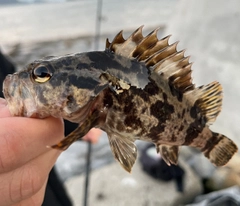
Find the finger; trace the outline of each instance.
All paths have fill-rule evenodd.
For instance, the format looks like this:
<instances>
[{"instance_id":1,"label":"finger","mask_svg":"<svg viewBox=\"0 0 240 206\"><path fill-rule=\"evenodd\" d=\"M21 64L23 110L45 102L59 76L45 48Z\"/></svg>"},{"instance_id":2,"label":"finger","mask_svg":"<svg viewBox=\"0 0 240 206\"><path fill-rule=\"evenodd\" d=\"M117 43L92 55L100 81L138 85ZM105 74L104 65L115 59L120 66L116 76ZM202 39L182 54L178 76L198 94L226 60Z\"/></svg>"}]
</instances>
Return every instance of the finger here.
<instances>
[{"instance_id":1,"label":"finger","mask_svg":"<svg viewBox=\"0 0 240 206\"><path fill-rule=\"evenodd\" d=\"M11 205L12 206L23 206L27 205L36 206L42 205L44 198L47 182L47 180L46 180L41 189L35 194L29 198L22 201L18 203Z\"/></svg>"},{"instance_id":2,"label":"finger","mask_svg":"<svg viewBox=\"0 0 240 206\"><path fill-rule=\"evenodd\" d=\"M7 118L0 118L0 174L14 169L22 165L49 150L46 146L54 144L64 138L63 131L63 123L61 119L57 119L52 117L44 119L38 119L19 117L11 117Z\"/></svg>"},{"instance_id":3,"label":"finger","mask_svg":"<svg viewBox=\"0 0 240 206\"><path fill-rule=\"evenodd\" d=\"M44 184L46 180L51 169L55 163L57 158L61 152L57 150L51 150L43 154L31 161L21 167L7 173L1 174L0 177L1 182L0 187L0 206L5 205L9 205L20 202L31 197L40 191Z\"/></svg>"},{"instance_id":4,"label":"finger","mask_svg":"<svg viewBox=\"0 0 240 206\"><path fill-rule=\"evenodd\" d=\"M92 128L83 138L83 140L87 141L91 141L93 143L97 143L100 136L102 132L101 130L96 128Z\"/></svg>"},{"instance_id":5,"label":"finger","mask_svg":"<svg viewBox=\"0 0 240 206\"><path fill-rule=\"evenodd\" d=\"M6 100L2 98L0 98L0 118L6 117L10 117L11 115L8 109Z\"/></svg>"},{"instance_id":6,"label":"finger","mask_svg":"<svg viewBox=\"0 0 240 206\"><path fill-rule=\"evenodd\" d=\"M3 105L7 105L7 103L5 99L4 98L0 98L0 106Z\"/></svg>"}]
</instances>

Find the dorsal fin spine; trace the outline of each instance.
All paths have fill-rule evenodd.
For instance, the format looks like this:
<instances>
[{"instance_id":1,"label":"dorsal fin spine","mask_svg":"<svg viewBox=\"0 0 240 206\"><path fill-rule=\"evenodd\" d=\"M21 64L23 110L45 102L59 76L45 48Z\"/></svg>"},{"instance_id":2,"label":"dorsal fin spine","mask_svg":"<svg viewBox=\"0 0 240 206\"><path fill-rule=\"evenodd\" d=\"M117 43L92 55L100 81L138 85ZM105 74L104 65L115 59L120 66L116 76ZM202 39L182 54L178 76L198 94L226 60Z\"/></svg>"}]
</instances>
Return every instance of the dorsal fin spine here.
<instances>
[{"instance_id":1,"label":"dorsal fin spine","mask_svg":"<svg viewBox=\"0 0 240 206\"><path fill-rule=\"evenodd\" d=\"M160 61L154 65L154 69L158 68L163 62L169 60L173 62L177 62L177 61L182 59L183 57L184 59L184 54L185 50L181 50L181 51L175 53L171 55L170 55L164 59Z\"/></svg>"},{"instance_id":2,"label":"dorsal fin spine","mask_svg":"<svg viewBox=\"0 0 240 206\"><path fill-rule=\"evenodd\" d=\"M145 51L155 46L156 43L158 42L157 33L160 28L158 28L156 29L150 33L144 38L142 40L136 47L135 52L134 50L133 55L136 59L137 58L142 55Z\"/></svg>"},{"instance_id":3,"label":"dorsal fin spine","mask_svg":"<svg viewBox=\"0 0 240 206\"><path fill-rule=\"evenodd\" d=\"M157 37L158 28L145 37L143 37L142 32L143 25L136 30L125 40L122 35L122 32L118 33L111 44L107 39L106 48L115 53L144 63L153 73L156 73L160 76L154 81L160 81L159 86L163 84L167 87L169 87L169 91L173 94L179 94L180 97L185 93L188 95L189 103L196 103L201 112L206 118L209 123L213 122L221 109L222 100L220 83L215 82L201 87L195 88L195 84L192 84L191 69L192 63L189 62L190 56L184 57L185 50L177 51L178 42L169 45L169 40L170 36L167 36L159 40Z\"/></svg>"}]
</instances>

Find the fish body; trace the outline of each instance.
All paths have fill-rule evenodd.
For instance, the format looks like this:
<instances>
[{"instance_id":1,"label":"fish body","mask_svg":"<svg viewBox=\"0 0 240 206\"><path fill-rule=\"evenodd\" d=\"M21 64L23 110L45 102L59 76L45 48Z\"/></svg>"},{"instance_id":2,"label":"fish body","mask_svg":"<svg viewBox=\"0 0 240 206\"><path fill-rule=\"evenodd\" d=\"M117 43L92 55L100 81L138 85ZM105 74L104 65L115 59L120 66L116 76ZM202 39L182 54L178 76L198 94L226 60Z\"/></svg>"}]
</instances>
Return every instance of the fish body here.
<instances>
[{"instance_id":1,"label":"fish body","mask_svg":"<svg viewBox=\"0 0 240 206\"><path fill-rule=\"evenodd\" d=\"M126 40L122 37L122 32L116 35L111 44L107 39L105 51L97 51L80 53L57 57L47 57L43 59L34 61L21 71L6 77L3 86L3 91L11 113L16 116L22 116L44 118L48 116L61 117L73 122L79 123L79 127L59 143L51 147L61 149L66 149L75 141L81 138L93 127L100 128L107 133L112 151L115 157L126 170L130 172L137 156L137 149L134 143L137 139L153 142L167 164L177 164L179 147L185 145L199 148L210 161L217 166L225 165L236 151L237 147L233 141L223 135L211 131L209 127L215 120L221 110L222 102L222 88L218 82L213 82L207 85L198 87L192 84L191 71L191 64L188 57L184 57L184 51L177 51L177 43L169 45L169 36L159 40L157 36L157 29L145 37L142 34L142 26Z\"/></svg>"}]
</instances>

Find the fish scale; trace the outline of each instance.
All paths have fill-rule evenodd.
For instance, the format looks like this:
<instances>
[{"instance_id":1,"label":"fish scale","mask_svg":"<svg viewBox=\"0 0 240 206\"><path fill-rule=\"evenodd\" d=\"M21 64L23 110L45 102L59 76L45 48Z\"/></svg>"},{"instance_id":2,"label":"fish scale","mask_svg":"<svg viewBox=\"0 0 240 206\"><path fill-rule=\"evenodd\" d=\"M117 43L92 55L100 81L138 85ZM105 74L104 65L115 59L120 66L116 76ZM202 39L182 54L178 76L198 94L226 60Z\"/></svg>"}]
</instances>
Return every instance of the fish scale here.
<instances>
[{"instance_id":1,"label":"fish scale","mask_svg":"<svg viewBox=\"0 0 240 206\"><path fill-rule=\"evenodd\" d=\"M190 56L184 57L185 50L177 51L178 42L168 45L170 35L159 40L157 36L158 28L144 37L142 33L143 25L130 35L127 39L123 38L122 31L117 34L111 43L107 38L105 50L73 54L56 57L48 57L32 62L21 71L6 77L3 86L3 90L11 115L44 118L49 116L60 117L79 124L78 128L57 144L51 147L65 150L75 141L81 138L93 127L102 129L107 133L110 146L114 156L125 169L130 173L137 156L137 148L134 142L138 139L154 143L157 150L168 165L177 164L179 147L183 145L191 146L200 149L204 154L214 165L219 166L225 165L237 151L237 147L232 140L223 135L210 131L209 126L214 122L221 110L222 104L222 86L216 81L204 86L197 87L192 83L191 70L192 64L189 60Z\"/></svg>"}]
</instances>

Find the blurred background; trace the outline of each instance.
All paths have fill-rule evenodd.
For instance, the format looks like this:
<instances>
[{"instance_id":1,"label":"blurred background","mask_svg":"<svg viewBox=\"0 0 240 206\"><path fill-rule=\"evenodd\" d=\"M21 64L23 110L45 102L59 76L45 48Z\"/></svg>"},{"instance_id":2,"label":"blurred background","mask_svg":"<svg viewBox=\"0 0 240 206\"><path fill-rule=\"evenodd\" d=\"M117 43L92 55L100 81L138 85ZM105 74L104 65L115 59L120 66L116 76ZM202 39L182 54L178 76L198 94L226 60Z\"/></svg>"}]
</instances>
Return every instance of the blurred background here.
<instances>
[{"instance_id":1,"label":"blurred background","mask_svg":"<svg viewBox=\"0 0 240 206\"><path fill-rule=\"evenodd\" d=\"M186 54L191 56L194 83L198 86L217 80L223 85L224 97L222 111L214 124L211 128L215 131L226 135L240 145L240 110L239 106L240 96L240 34L240 2L236 0L225 1L221 0L194 0L190 1L184 0L134 0L130 1L98 0L0 0L0 50L20 69L33 60L50 55L61 55L78 52L85 52L95 50L104 50L106 38L112 39L120 30L124 30L124 36L126 37L141 25L145 25L143 31L145 35L155 28L160 27L159 38L172 34L170 42L179 41L178 49L187 48ZM89 205L110 205L141 205L145 206L164 205L181 205L188 204L197 205L197 203L192 203L197 196L208 192L217 191L235 185L240 185L240 160L237 154L225 168L214 168L201 153L185 147L181 149L180 160L180 165L184 172L184 192L178 192L174 181L165 181L154 178L144 172L141 161L137 162L131 174L127 174L115 161L109 148L107 136L103 134L98 143L93 145L91 166L93 170L90 181ZM59 174L67 189L75 205L82 205L84 185L84 176L87 148L87 144L83 142L76 142L66 151L60 157L56 165ZM137 142L140 152L145 150L145 143Z\"/></svg>"}]
</instances>

